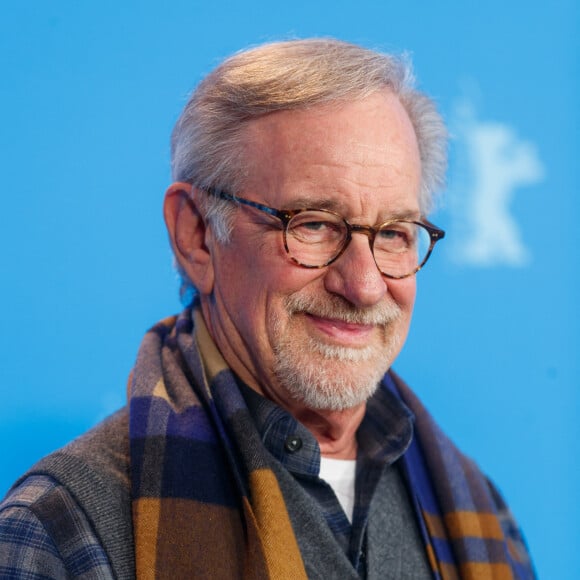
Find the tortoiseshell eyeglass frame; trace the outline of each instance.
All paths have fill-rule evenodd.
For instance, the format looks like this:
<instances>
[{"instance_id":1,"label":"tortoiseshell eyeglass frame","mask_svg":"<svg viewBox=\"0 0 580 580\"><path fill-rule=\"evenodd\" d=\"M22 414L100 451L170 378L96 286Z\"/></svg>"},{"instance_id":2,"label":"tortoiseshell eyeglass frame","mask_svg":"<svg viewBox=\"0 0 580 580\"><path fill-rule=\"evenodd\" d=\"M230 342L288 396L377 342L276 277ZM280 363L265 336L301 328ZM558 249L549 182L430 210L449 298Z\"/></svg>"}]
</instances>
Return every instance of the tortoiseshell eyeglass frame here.
<instances>
[{"instance_id":1,"label":"tortoiseshell eyeglass frame","mask_svg":"<svg viewBox=\"0 0 580 580\"><path fill-rule=\"evenodd\" d=\"M352 233L362 233L368 237L371 250L374 256L374 240L378 232L386 226L397 223L408 223L417 225L425 229L429 235L430 243L424 258L412 271L403 275L392 275L378 269L385 277L393 279L402 279L412 276L422 269L428 260L437 242L445 237L445 231L439 228L424 218L419 221L403 219L390 220L375 227L355 224L351 224L339 214L329 210L309 207L290 210L278 209L231 194L223 190L207 188L206 193L219 199L248 206L263 212L280 220L282 225L284 247L291 260L298 265L305 268L318 269L326 267L333 263L344 253L352 238ZM288 246L287 239L288 226L291 220L298 215L309 211L315 211L329 214L338 218L345 224L347 233L344 241L336 254L324 263L319 265L310 265L302 263L292 256Z\"/></svg>"}]
</instances>

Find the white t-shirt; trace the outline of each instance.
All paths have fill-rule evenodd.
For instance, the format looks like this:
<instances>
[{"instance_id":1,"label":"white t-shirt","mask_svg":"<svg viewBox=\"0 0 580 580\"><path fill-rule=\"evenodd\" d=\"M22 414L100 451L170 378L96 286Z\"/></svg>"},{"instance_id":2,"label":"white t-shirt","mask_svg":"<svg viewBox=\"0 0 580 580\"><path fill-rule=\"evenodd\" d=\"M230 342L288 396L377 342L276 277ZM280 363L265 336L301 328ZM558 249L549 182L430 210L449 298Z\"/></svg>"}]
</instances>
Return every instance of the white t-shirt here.
<instances>
[{"instance_id":1,"label":"white t-shirt","mask_svg":"<svg viewBox=\"0 0 580 580\"><path fill-rule=\"evenodd\" d=\"M356 460L330 459L332 458L321 457L319 477L325 481L330 485L334 492L349 521L352 522L355 499Z\"/></svg>"}]
</instances>

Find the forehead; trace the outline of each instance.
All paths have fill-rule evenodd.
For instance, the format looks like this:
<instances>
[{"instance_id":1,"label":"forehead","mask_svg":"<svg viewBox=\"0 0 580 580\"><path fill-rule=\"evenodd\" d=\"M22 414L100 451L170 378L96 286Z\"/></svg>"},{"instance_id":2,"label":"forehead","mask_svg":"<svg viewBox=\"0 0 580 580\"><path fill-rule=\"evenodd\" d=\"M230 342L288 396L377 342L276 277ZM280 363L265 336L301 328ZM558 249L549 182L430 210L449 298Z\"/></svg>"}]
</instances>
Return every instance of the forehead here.
<instances>
[{"instance_id":1,"label":"forehead","mask_svg":"<svg viewBox=\"0 0 580 580\"><path fill-rule=\"evenodd\" d=\"M297 201L331 205L337 209L342 205L352 214L362 213L372 205L393 206L407 205L411 211L418 207L421 167L416 135L408 115L396 96L382 91L359 101L314 107L307 110L277 112L249 122L244 136L247 176L244 192L254 199L280 207Z\"/></svg>"}]
</instances>

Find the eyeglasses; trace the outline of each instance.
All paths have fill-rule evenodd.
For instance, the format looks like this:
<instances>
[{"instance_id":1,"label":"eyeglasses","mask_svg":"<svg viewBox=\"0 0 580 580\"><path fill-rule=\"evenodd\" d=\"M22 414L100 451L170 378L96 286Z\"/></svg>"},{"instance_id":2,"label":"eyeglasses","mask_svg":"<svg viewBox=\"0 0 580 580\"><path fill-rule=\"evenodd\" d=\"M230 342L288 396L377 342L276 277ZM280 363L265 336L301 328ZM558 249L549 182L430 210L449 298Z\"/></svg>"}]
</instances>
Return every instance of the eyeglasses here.
<instances>
[{"instance_id":1,"label":"eyeglasses","mask_svg":"<svg viewBox=\"0 0 580 580\"><path fill-rule=\"evenodd\" d=\"M297 264L306 268L322 268L331 264L341 256L348 246L354 233L361 233L368 237L370 248L379 271L388 278L401 279L413 275L423 267L431 254L436 243L445 236L445 232L426 220L418 221L403 219L390 220L374 227L348 223L343 217L329 210L308 208L289 210L280 210L215 189L206 189L207 193L220 199L252 207L278 219L282 222L284 247L290 258Z\"/></svg>"}]
</instances>

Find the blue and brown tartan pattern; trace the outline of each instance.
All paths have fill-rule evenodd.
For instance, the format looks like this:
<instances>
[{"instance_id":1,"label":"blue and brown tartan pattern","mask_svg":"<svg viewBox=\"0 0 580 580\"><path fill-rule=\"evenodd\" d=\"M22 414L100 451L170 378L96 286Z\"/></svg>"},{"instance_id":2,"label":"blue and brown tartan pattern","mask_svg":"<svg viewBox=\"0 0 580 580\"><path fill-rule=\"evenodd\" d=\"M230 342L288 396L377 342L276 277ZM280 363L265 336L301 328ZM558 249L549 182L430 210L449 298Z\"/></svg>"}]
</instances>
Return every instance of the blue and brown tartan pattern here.
<instances>
[{"instance_id":1,"label":"blue and brown tartan pattern","mask_svg":"<svg viewBox=\"0 0 580 580\"><path fill-rule=\"evenodd\" d=\"M161 571L174 570L174 577L242 577L252 579L307 578L281 490L273 472L269 469L260 439L245 427L250 415L234 377L218 354L202 361L195 340L209 340L207 334L193 332L192 314L188 309L177 318L170 318L153 327L144 338L131 379L130 408L131 470L137 578L149 580L160 576ZM417 508L434 577L445 580L459 578L478 580L528 579L534 577L521 537L505 506L477 469L440 431L414 396L399 379L395 378L398 392L417 417L417 437L404 459L410 494Z\"/></svg>"},{"instance_id":2,"label":"blue and brown tartan pattern","mask_svg":"<svg viewBox=\"0 0 580 580\"><path fill-rule=\"evenodd\" d=\"M244 413L245 406L230 371L218 373L213 380L210 391L192 331L191 312L186 312L177 319L168 319L157 325L145 336L132 377L130 409L131 469L137 578L153 579L170 570L179 578L307 578L276 477L261 462L261 453L252 453L251 441L248 455L241 458L237 447L230 442L229 435L244 437L244 433L236 433L237 425L236 416Z\"/></svg>"},{"instance_id":3,"label":"blue and brown tartan pattern","mask_svg":"<svg viewBox=\"0 0 580 580\"><path fill-rule=\"evenodd\" d=\"M415 415L416 436L403 458L403 464L416 507L422 515L422 526L429 559L436 578L444 580L464 579L475 580L505 580L518 579L533 580L535 576L525 543L512 516L500 495L490 481L485 478L472 460L462 454L440 429L415 395L397 376L392 373L399 394Z\"/></svg>"}]
</instances>

